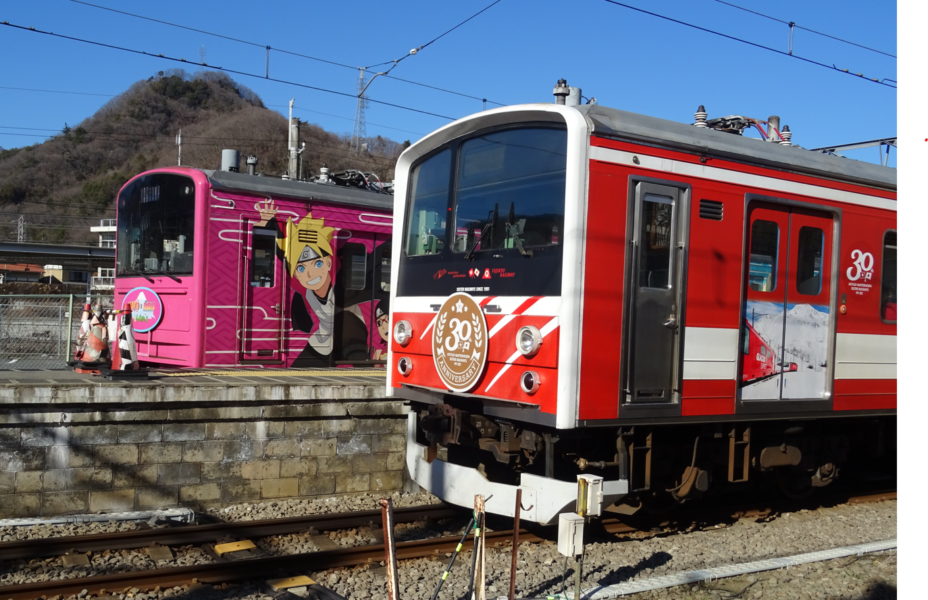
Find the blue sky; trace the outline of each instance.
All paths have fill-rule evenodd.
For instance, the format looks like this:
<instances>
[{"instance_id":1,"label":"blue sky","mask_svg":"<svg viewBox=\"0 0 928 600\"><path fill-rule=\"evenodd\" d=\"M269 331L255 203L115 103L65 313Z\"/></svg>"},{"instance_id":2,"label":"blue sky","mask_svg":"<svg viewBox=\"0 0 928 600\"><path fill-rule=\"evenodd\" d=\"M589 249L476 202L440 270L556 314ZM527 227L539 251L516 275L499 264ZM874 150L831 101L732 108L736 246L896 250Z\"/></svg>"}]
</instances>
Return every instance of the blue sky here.
<instances>
[{"instance_id":1,"label":"blue sky","mask_svg":"<svg viewBox=\"0 0 928 600\"><path fill-rule=\"evenodd\" d=\"M555 80L564 78L603 105L688 123L699 104L705 105L711 117L739 114L764 119L776 113L793 132L793 142L808 148L896 135L896 90L649 16L599 0L505 0L402 63L391 73L395 76L506 104L551 101ZM156 2L92 0L98 4L354 66L366 66L401 57L490 4L492 0L341 2L334 9L317 2L160 1ZM40 2L5 2L0 10L0 21L196 61L203 46L208 64L264 75L265 49L120 15L66 0ZM0 26L0 51L5 57L1 86L117 95L135 81L184 65ZM735 0L734 4L896 55L896 8L894 3L853 0ZM0 89L0 146L7 148L40 142L43 132L11 127L58 128L79 123L107 101L106 97ZM634 6L785 51L789 26L710 0L627 0ZM356 105L354 99L238 75L232 75L282 112L294 96L300 118L336 132L351 132ZM796 29L793 44L795 54L877 78L898 79L893 58ZM481 110L483 102L379 77L367 91L371 98L456 118ZM357 71L271 51L270 76L351 94L357 89ZM367 134L412 140L449 122L445 119L373 103L367 108ZM877 148L849 153L855 158L877 162Z\"/></svg>"}]
</instances>

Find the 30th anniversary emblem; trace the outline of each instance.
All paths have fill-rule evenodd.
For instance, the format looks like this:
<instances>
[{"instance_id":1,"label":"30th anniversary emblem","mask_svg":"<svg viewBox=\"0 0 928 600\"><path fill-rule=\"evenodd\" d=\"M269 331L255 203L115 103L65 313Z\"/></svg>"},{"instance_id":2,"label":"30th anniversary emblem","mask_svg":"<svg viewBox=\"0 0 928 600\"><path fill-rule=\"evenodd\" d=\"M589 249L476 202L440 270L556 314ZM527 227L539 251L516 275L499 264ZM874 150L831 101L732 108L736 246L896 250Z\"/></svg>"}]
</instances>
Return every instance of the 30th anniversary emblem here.
<instances>
[{"instance_id":1,"label":"30th anniversary emblem","mask_svg":"<svg viewBox=\"0 0 928 600\"><path fill-rule=\"evenodd\" d=\"M444 384L452 391L465 392L473 388L483 372L486 362L488 333L485 316L476 301L466 293L456 293L449 297L439 310L433 330L432 346L434 363L437 371Z\"/></svg>"}]
</instances>

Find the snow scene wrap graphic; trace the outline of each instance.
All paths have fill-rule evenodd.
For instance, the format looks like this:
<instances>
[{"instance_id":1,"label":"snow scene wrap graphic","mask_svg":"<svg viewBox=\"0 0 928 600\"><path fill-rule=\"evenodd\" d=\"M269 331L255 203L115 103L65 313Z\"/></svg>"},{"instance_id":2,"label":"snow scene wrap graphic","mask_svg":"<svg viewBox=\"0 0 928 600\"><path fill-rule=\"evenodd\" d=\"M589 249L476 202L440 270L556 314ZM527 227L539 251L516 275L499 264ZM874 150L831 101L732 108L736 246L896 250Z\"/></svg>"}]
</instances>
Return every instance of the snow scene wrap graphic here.
<instances>
[{"instance_id":1,"label":"snow scene wrap graphic","mask_svg":"<svg viewBox=\"0 0 928 600\"><path fill-rule=\"evenodd\" d=\"M433 333L432 347L434 364L441 379L450 390L460 392L467 392L475 386L484 370L487 354L488 331L485 316L477 302L466 293L458 293L449 297L442 306L437 315Z\"/></svg>"},{"instance_id":2,"label":"snow scene wrap graphic","mask_svg":"<svg viewBox=\"0 0 928 600\"><path fill-rule=\"evenodd\" d=\"M741 396L743 400L808 399L823 399L826 389L826 382L829 316L829 306L805 304L788 304L785 312L783 303L748 301L746 305L742 334L742 351Z\"/></svg>"}]
</instances>

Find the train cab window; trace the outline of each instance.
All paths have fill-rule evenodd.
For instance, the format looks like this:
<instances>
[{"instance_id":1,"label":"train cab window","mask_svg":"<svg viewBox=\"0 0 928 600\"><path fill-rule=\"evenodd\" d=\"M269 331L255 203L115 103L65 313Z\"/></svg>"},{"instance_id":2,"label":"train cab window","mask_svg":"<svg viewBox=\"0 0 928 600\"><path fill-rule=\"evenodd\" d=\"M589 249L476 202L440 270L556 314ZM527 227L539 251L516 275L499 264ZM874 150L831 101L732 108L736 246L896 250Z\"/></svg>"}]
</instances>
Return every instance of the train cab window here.
<instances>
[{"instance_id":1,"label":"train cab window","mask_svg":"<svg viewBox=\"0 0 928 600\"><path fill-rule=\"evenodd\" d=\"M639 238L639 286L645 288L666 288L670 286L673 210L672 198L651 194L645 194L642 204Z\"/></svg>"},{"instance_id":2,"label":"train cab window","mask_svg":"<svg viewBox=\"0 0 928 600\"><path fill-rule=\"evenodd\" d=\"M272 230L263 228L252 228L251 268L250 287L274 287L274 265L276 249L276 232Z\"/></svg>"},{"instance_id":3,"label":"train cab window","mask_svg":"<svg viewBox=\"0 0 928 600\"><path fill-rule=\"evenodd\" d=\"M881 317L884 322L895 323L897 319L897 244L897 231L888 231L884 234L883 249L881 293Z\"/></svg>"},{"instance_id":4,"label":"train cab window","mask_svg":"<svg viewBox=\"0 0 928 600\"><path fill-rule=\"evenodd\" d=\"M445 150L416 166L410 178L411 193L406 225L406 252L408 256L430 255L440 253L445 245L452 150Z\"/></svg>"},{"instance_id":5,"label":"train cab window","mask_svg":"<svg viewBox=\"0 0 928 600\"><path fill-rule=\"evenodd\" d=\"M493 249L519 249L557 245L563 226L565 201L567 132L559 129L530 128L494 132L468 140L461 145L457 183L453 251L462 253Z\"/></svg>"},{"instance_id":6,"label":"train cab window","mask_svg":"<svg viewBox=\"0 0 928 600\"><path fill-rule=\"evenodd\" d=\"M756 220L752 225L751 232L750 263L749 268L749 283L750 289L760 292L773 292L776 287L776 280L779 234L779 228L777 224L771 221Z\"/></svg>"},{"instance_id":7,"label":"train cab window","mask_svg":"<svg viewBox=\"0 0 928 600\"><path fill-rule=\"evenodd\" d=\"M796 283L798 293L806 295L818 295L822 288L822 264L824 248L824 234L821 229L812 227L801 227L799 233L796 272Z\"/></svg>"},{"instance_id":8,"label":"train cab window","mask_svg":"<svg viewBox=\"0 0 928 600\"><path fill-rule=\"evenodd\" d=\"M750 355L750 336L749 331L747 326L742 326L742 332L743 348L742 350L744 355Z\"/></svg>"}]
</instances>

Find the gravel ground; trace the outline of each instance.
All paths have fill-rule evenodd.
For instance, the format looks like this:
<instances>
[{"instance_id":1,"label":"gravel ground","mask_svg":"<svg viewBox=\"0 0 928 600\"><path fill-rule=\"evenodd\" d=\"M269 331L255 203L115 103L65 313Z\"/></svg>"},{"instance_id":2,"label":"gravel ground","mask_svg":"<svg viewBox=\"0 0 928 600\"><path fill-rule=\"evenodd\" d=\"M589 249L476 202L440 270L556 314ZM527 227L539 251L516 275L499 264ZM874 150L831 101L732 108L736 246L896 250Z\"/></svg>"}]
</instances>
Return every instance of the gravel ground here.
<instances>
[{"instance_id":1,"label":"gravel ground","mask_svg":"<svg viewBox=\"0 0 928 600\"><path fill-rule=\"evenodd\" d=\"M795 554L896 537L896 501L873 504L851 505L787 514L768 520L743 519L729 525L712 526L683 533L659 532L629 536L603 536L587 542L584 569L584 588L705 568ZM674 598L836 598L852 600L877 600L896 597L896 555L895 551L819 563L636 595L641 598L669 599ZM64 568L60 558L10 563L0 566L0 585L158 567L195 564L211 560L199 547L175 548L175 560L156 564L139 550L90 554L92 568ZM517 597L540 597L560 591L564 562L553 541L538 544L520 544ZM255 540L269 554L286 554L378 542L379 526L319 534L313 532ZM344 499L234 506L218 516L231 520L261 519L276 515L308 514L374 508L379 497L359 496L350 504ZM364 600L385 597L383 568L377 564L310 574L314 579L352 600ZM159 600L170 597L197 600L271 600L272 595L258 584L237 586L199 586L147 593L114 594L109 600ZM448 555L407 561L400 564L400 586L403 600L429 599L449 559ZM488 598L504 595L508 587L510 555L508 548L487 550ZM460 535L465 522L452 519L436 523L424 521L397 526L398 540L437 535ZM461 554L439 597L444 600L465 599L472 554ZM394 503L401 506L430 501L428 495L394 495ZM567 569L568 582L573 580L573 563Z\"/></svg>"},{"instance_id":2,"label":"gravel ground","mask_svg":"<svg viewBox=\"0 0 928 600\"><path fill-rule=\"evenodd\" d=\"M677 534L659 534L648 538L602 539L587 544L583 583L584 588L775 557L779 557L896 537L896 501L872 504L849 505L783 515L768 522L743 519L731 525ZM537 545L521 544L517 584L518 597L535 597L560 591L564 560L552 541ZM314 574L314 578L352 600L380 597L383 584L379 568L361 567ZM408 560L399 567L403 600L429 599L449 558ZM795 573L809 572L809 580L795 584L796 597L842 597L829 591L833 585L850 589L850 581L838 581L837 576L821 575L829 572L821 565L832 564L835 573L841 573L842 559L790 569L789 578L796 579ZM508 549L487 549L488 597L506 594L511 556ZM471 554L463 553L438 598L445 600L457 600L465 596L470 570ZM895 556L892 552L892 561L880 562L881 567L874 568L875 560L857 567L883 583L886 594L895 588ZM777 597L772 584L763 584L758 588L755 581L748 594L738 597ZM856 582L850 597L863 598L870 578L862 578ZM710 590L697 588L689 591L696 598L714 597ZM673 588L657 598L678 598L684 592L681 588ZM568 564L567 579L573 581L573 564ZM760 581L776 575L754 575ZM809 585L818 579L822 586ZM719 589L717 597L723 597L723 590Z\"/></svg>"},{"instance_id":3,"label":"gravel ground","mask_svg":"<svg viewBox=\"0 0 928 600\"><path fill-rule=\"evenodd\" d=\"M222 520L231 522L302 516L307 515L350 512L381 509L379 502L383 495L359 494L308 500L286 500L254 504L250 503L235 505L220 509L210 509L207 513ZM442 502L437 498L427 492L413 493L395 492L390 495L394 508L434 504Z\"/></svg>"}]
</instances>

